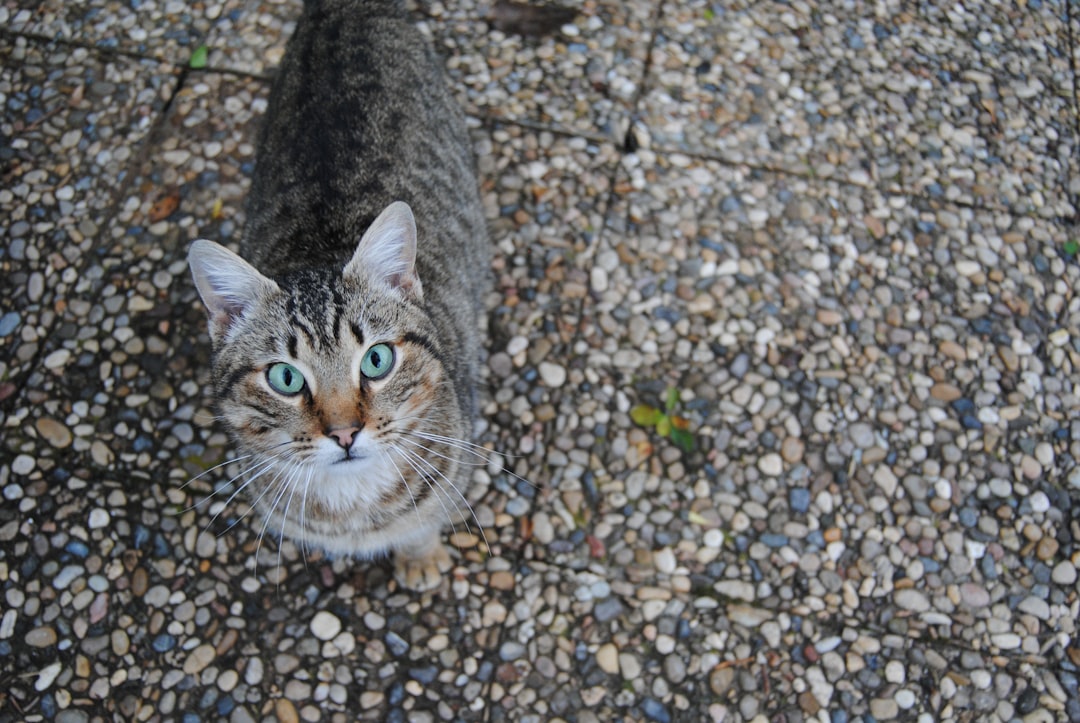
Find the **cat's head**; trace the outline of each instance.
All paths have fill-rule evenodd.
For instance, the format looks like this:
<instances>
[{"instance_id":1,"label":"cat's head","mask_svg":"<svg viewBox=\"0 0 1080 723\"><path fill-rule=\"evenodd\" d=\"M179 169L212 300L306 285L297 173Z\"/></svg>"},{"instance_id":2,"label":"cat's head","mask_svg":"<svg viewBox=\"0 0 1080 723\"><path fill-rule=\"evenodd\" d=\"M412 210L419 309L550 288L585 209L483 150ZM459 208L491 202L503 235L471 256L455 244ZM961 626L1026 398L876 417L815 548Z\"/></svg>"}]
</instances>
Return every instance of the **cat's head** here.
<instances>
[{"instance_id":1,"label":"cat's head","mask_svg":"<svg viewBox=\"0 0 1080 723\"><path fill-rule=\"evenodd\" d=\"M395 202L381 214L362 237L351 260L341 269L311 269L270 279L234 253L211 241L195 241L189 252L189 262L197 289L207 309L214 356L215 399L222 418L247 460L249 497L281 532L335 551L359 551L349 534L409 515L432 495L451 507L458 455L452 441L467 434L432 322L423 307L423 288L415 270L416 227L408 205Z\"/></svg>"}]
</instances>

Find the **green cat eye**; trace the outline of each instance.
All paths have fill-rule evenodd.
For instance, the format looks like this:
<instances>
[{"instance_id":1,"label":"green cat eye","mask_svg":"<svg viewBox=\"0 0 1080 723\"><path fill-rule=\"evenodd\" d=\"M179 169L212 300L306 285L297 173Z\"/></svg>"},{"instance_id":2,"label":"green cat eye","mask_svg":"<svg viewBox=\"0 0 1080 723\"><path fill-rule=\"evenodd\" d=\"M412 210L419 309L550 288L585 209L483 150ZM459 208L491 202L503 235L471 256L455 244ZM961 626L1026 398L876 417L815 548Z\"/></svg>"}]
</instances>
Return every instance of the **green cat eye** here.
<instances>
[{"instance_id":1,"label":"green cat eye","mask_svg":"<svg viewBox=\"0 0 1080 723\"><path fill-rule=\"evenodd\" d=\"M361 361L360 370L364 377L373 380L382 378L392 369L394 362L394 352L389 344L376 344L367 350Z\"/></svg>"},{"instance_id":2,"label":"green cat eye","mask_svg":"<svg viewBox=\"0 0 1080 723\"><path fill-rule=\"evenodd\" d=\"M298 393L304 388L305 382L303 375L296 367L286 363L275 363L267 369L267 381L275 391L285 395L294 395Z\"/></svg>"}]
</instances>

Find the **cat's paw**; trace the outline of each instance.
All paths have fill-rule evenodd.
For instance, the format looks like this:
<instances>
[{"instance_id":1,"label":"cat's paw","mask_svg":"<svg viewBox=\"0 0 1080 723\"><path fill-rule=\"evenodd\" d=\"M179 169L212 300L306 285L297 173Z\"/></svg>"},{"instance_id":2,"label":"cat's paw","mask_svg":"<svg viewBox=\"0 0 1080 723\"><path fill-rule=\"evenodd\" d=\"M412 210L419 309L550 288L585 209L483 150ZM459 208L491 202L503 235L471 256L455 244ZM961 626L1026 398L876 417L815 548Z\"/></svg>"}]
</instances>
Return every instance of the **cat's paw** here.
<instances>
[{"instance_id":1,"label":"cat's paw","mask_svg":"<svg viewBox=\"0 0 1080 723\"><path fill-rule=\"evenodd\" d=\"M412 591L422 592L431 590L439 586L443 575L453 567L450 556L443 543L437 542L418 553L407 550L399 550L394 554L395 578L399 584Z\"/></svg>"}]
</instances>

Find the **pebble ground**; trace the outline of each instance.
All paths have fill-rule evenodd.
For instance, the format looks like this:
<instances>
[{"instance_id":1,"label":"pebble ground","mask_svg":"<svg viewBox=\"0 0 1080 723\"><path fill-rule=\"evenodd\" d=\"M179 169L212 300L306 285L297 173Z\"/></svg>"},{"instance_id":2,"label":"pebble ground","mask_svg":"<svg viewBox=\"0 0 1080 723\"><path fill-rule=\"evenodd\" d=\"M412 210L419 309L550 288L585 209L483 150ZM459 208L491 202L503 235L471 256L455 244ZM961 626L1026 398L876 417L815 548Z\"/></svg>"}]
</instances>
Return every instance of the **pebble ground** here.
<instances>
[{"instance_id":1,"label":"pebble ground","mask_svg":"<svg viewBox=\"0 0 1080 723\"><path fill-rule=\"evenodd\" d=\"M396 588L387 562L330 561L266 539L242 502L223 504L229 451L206 396L209 341L183 256L196 236L236 242L269 80L298 11L296 0L0 1L0 631L0 720L379 721L1080 721L1080 267L1077 260L1079 10L1063 0L970 3L585 0L573 22L543 37L522 37L489 21L491 5L468 0L425 5L418 12L470 117L496 250L481 443L492 452L475 471L474 517L451 532L457 565L442 589L420 596ZM672 402L667 422L640 411ZM206 68L189 66L204 45Z\"/></svg>"}]
</instances>

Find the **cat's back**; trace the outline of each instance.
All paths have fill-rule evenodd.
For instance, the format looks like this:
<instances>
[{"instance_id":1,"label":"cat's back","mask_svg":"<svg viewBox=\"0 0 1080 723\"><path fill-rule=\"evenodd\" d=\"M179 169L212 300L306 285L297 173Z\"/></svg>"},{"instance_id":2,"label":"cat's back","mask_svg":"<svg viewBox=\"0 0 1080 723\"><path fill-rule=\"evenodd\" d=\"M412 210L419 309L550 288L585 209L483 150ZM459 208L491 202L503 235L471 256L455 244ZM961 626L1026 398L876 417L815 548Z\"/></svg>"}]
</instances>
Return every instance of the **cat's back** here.
<instances>
[{"instance_id":1,"label":"cat's back","mask_svg":"<svg viewBox=\"0 0 1080 723\"><path fill-rule=\"evenodd\" d=\"M290 41L273 87L259 146L241 254L271 276L312 265L339 266L349 259L366 227L392 201L405 201L413 208L419 233L418 269L427 287L467 284L470 271L486 267L486 229L478 194L471 146L461 111L446 86L441 65L398 0L308 0Z\"/></svg>"}]
</instances>

